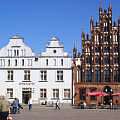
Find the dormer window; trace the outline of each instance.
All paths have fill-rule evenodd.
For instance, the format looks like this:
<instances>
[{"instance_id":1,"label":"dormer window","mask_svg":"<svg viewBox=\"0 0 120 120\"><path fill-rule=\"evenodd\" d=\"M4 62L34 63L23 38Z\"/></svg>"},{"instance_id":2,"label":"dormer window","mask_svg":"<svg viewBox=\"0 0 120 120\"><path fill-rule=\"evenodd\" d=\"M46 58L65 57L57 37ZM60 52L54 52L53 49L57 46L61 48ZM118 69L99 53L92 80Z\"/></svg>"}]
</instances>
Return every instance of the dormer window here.
<instances>
[{"instance_id":1,"label":"dormer window","mask_svg":"<svg viewBox=\"0 0 120 120\"><path fill-rule=\"evenodd\" d=\"M53 53L56 53L56 50L53 50Z\"/></svg>"}]
</instances>

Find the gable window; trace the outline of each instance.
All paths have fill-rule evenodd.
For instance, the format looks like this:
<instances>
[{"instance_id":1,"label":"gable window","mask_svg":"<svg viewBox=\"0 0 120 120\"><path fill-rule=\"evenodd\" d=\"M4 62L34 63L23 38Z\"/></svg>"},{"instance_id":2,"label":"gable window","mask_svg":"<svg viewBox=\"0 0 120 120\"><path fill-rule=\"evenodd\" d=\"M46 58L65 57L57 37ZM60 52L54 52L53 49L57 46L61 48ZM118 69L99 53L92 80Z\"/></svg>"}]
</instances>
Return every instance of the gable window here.
<instances>
[{"instance_id":1,"label":"gable window","mask_svg":"<svg viewBox=\"0 0 120 120\"><path fill-rule=\"evenodd\" d=\"M35 57L35 62L39 61L38 60L38 57Z\"/></svg>"},{"instance_id":2,"label":"gable window","mask_svg":"<svg viewBox=\"0 0 120 120\"><path fill-rule=\"evenodd\" d=\"M10 66L10 58L8 61L8 66Z\"/></svg>"},{"instance_id":3,"label":"gable window","mask_svg":"<svg viewBox=\"0 0 120 120\"><path fill-rule=\"evenodd\" d=\"M5 66L5 59L0 59L0 66Z\"/></svg>"},{"instance_id":4,"label":"gable window","mask_svg":"<svg viewBox=\"0 0 120 120\"><path fill-rule=\"evenodd\" d=\"M56 59L54 59L54 66L56 66Z\"/></svg>"},{"instance_id":5,"label":"gable window","mask_svg":"<svg viewBox=\"0 0 120 120\"><path fill-rule=\"evenodd\" d=\"M48 59L46 59L46 66L48 66Z\"/></svg>"},{"instance_id":6,"label":"gable window","mask_svg":"<svg viewBox=\"0 0 120 120\"><path fill-rule=\"evenodd\" d=\"M28 59L28 66L32 66L32 59Z\"/></svg>"},{"instance_id":7,"label":"gable window","mask_svg":"<svg viewBox=\"0 0 120 120\"><path fill-rule=\"evenodd\" d=\"M12 56L12 50L9 50L8 48L8 56Z\"/></svg>"},{"instance_id":8,"label":"gable window","mask_svg":"<svg viewBox=\"0 0 120 120\"><path fill-rule=\"evenodd\" d=\"M63 59L61 59L61 66L63 66Z\"/></svg>"},{"instance_id":9,"label":"gable window","mask_svg":"<svg viewBox=\"0 0 120 120\"><path fill-rule=\"evenodd\" d=\"M53 53L56 53L56 50L53 50Z\"/></svg>"},{"instance_id":10,"label":"gable window","mask_svg":"<svg viewBox=\"0 0 120 120\"><path fill-rule=\"evenodd\" d=\"M24 59L22 59L22 66L24 66Z\"/></svg>"},{"instance_id":11,"label":"gable window","mask_svg":"<svg viewBox=\"0 0 120 120\"><path fill-rule=\"evenodd\" d=\"M15 49L14 52L14 56L18 55L17 54Z\"/></svg>"}]
</instances>

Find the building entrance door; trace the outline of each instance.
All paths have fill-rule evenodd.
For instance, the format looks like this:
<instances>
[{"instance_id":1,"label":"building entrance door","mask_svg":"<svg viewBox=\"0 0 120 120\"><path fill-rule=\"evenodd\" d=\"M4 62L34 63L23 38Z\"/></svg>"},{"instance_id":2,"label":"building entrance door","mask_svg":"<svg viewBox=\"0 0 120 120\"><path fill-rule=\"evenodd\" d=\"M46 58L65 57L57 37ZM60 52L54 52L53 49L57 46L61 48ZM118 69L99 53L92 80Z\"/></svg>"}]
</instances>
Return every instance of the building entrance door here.
<instances>
[{"instance_id":1,"label":"building entrance door","mask_svg":"<svg viewBox=\"0 0 120 120\"><path fill-rule=\"evenodd\" d=\"M108 94L108 96L104 96L104 104L109 105L111 104L113 98L112 95L113 91L111 87L107 86L105 86L103 91Z\"/></svg>"},{"instance_id":2,"label":"building entrance door","mask_svg":"<svg viewBox=\"0 0 120 120\"><path fill-rule=\"evenodd\" d=\"M23 88L22 91L22 101L24 104L28 104L29 97L30 99L31 97L31 88Z\"/></svg>"}]
</instances>

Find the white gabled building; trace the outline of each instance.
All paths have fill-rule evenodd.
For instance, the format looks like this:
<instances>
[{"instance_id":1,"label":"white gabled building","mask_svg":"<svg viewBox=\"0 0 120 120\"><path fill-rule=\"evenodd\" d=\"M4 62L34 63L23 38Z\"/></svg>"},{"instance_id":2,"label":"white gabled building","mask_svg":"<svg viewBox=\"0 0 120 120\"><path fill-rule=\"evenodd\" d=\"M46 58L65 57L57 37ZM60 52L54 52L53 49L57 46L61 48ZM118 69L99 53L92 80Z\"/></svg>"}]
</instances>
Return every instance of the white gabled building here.
<instances>
[{"instance_id":1,"label":"white gabled building","mask_svg":"<svg viewBox=\"0 0 120 120\"><path fill-rule=\"evenodd\" d=\"M27 103L29 97L32 97L33 103L41 103L46 101L49 102L55 102L59 97L60 101L60 102L67 103L71 103L72 95L71 97L72 78L71 61L72 63L71 57L65 52L64 51L64 47L56 37L54 37L50 40L48 45L46 46L46 50L39 55L34 54L32 50L32 49L25 44L23 40L24 39L19 36L13 36L7 45L0 49L0 94L3 93L1 94L7 95L7 96L10 100L16 97L17 98L19 99L21 103Z\"/></svg>"}]
</instances>

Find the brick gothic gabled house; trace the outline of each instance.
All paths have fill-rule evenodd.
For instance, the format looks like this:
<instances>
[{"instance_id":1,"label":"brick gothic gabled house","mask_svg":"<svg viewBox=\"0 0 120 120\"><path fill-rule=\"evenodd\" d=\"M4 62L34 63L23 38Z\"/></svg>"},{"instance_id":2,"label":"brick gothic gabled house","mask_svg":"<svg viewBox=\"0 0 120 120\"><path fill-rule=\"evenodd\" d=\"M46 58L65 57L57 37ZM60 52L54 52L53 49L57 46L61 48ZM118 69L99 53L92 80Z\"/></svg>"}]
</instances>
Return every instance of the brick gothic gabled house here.
<instances>
[{"instance_id":1,"label":"brick gothic gabled house","mask_svg":"<svg viewBox=\"0 0 120 120\"><path fill-rule=\"evenodd\" d=\"M74 60L72 69L73 71L73 92L74 90L73 99L73 104L77 105L81 102L85 101L88 104L94 103L97 104L101 102L105 104L110 104L110 100L111 102L112 100L113 104L119 103L120 105L120 96L113 96L113 93L117 93L120 92L120 18L115 22L112 21L112 9L111 4L108 9L109 10L103 10L100 6L99 11L99 18L98 22L94 23L93 17L91 17L90 22L90 32L91 30L90 36L83 33L82 34L82 44L83 48L82 50L82 54L80 58L81 60L81 64L77 65L75 63L78 59L76 58L77 54L76 49L73 49ZM97 91L102 91L108 93L108 96L105 96L101 98L100 96L88 96L87 93L90 92L94 92Z\"/></svg>"}]
</instances>

